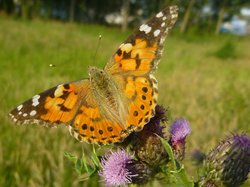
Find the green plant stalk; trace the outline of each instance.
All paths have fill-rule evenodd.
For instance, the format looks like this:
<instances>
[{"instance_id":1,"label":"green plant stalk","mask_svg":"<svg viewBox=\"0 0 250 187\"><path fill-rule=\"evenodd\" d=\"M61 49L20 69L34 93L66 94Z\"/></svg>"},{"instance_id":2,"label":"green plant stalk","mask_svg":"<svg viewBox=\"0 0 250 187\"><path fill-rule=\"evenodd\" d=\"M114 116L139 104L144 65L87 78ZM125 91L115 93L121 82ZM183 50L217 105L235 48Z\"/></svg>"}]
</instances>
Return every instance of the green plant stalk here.
<instances>
[{"instance_id":1,"label":"green plant stalk","mask_svg":"<svg viewBox=\"0 0 250 187\"><path fill-rule=\"evenodd\" d=\"M188 179L188 177L186 173L183 165L180 164L182 163L177 163L179 162L175 160L173 152L171 147L168 142L164 138L160 137L162 143L169 156L173 170L169 172L172 173L174 175L177 180L178 181L182 183L185 187L193 187L194 185L194 183ZM179 164L179 168L178 166Z\"/></svg>"},{"instance_id":2,"label":"green plant stalk","mask_svg":"<svg viewBox=\"0 0 250 187\"><path fill-rule=\"evenodd\" d=\"M97 155L94 144L93 147L92 151L93 149L93 155L92 153L91 159L96 167L99 168L101 168L100 163L100 161Z\"/></svg>"}]
</instances>

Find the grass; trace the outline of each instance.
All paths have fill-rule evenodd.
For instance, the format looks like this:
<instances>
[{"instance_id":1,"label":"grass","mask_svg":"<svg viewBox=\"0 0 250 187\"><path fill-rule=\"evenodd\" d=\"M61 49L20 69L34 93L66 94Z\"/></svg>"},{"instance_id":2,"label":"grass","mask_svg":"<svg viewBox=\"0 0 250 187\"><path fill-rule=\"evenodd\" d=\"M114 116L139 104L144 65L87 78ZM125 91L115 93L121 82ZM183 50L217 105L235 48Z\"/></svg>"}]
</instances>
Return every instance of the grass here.
<instances>
[{"instance_id":1,"label":"grass","mask_svg":"<svg viewBox=\"0 0 250 187\"><path fill-rule=\"evenodd\" d=\"M80 156L82 148L88 146L79 143L70 136L66 128L48 129L37 125L23 126L14 126L7 116L8 112L19 103L48 88L61 83L87 77L87 66L91 64L102 68L119 45L131 32L122 33L117 29L92 25L81 25L52 22L42 22L37 20L30 22L23 22L0 18L0 86L2 87L0 97L0 116L1 122L0 145L0 186L89 186L87 182L83 183L78 181L78 177L72 165L63 155L65 150ZM249 50L250 38L240 38L229 36L204 36L198 39L198 35L194 40L173 34L166 41L166 49L157 73L159 84L159 103L170 108L172 119L176 117L184 117L189 120L192 127L192 133L188 140L187 161L189 161L188 152L196 148L208 152L217 142L230 133L241 132L250 133L250 65L249 61L250 57ZM98 34L103 34L98 54L94 57L98 42ZM193 168L186 168L195 176ZM52 63L57 67L48 67ZM231 49L233 54L227 52ZM230 44L228 49L226 43ZM249 181L246 186L250 185Z\"/></svg>"}]
</instances>

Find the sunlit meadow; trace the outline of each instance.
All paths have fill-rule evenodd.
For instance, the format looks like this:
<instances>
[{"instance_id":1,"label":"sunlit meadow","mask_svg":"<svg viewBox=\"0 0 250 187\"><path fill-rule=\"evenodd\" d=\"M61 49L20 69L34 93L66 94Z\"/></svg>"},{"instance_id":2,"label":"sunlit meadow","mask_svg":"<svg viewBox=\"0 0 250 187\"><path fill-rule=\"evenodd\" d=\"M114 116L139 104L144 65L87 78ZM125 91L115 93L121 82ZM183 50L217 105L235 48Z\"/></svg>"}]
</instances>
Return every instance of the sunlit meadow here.
<instances>
[{"instance_id":1,"label":"sunlit meadow","mask_svg":"<svg viewBox=\"0 0 250 187\"><path fill-rule=\"evenodd\" d=\"M36 125L22 126L15 126L8 118L8 112L14 107L23 101L44 90L58 84L87 77L87 69L88 65L103 67L119 45L132 31L121 33L119 29L101 26L38 21L26 22L15 21L10 19L0 19L0 83L1 87L0 102L0 117L1 121L0 146L0 186L97 186L99 179L84 181L84 175L79 179L73 165L64 156L65 150L81 157L82 149L92 148L85 143L81 144L70 136L66 127L49 129ZM250 133L250 55L249 51L250 45L250 38L246 37L201 35L190 34L180 36L177 28L172 31L166 42L164 55L157 71L157 76L159 83L159 104L169 108L168 116L171 123L176 117L185 117L190 123L192 131L187 140L185 162L191 178L196 176L195 167L191 164L189 154L193 149L200 149L206 153L215 146L217 142L230 133L241 132ZM102 37L99 45L98 37L101 33ZM244 186L250 186L249 180Z\"/></svg>"}]
</instances>

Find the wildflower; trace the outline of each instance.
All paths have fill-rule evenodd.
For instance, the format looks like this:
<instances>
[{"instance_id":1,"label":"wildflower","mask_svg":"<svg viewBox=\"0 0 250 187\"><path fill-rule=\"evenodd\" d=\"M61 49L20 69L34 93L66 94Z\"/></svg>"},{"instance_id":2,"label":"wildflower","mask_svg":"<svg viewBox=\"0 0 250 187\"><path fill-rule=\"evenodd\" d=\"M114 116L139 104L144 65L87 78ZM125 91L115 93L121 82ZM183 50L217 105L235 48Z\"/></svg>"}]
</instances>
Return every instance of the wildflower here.
<instances>
[{"instance_id":1,"label":"wildflower","mask_svg":"<svg viewBox=\"0 0 250 187\"><path fill-rule=\"evenodd\" d=\"M184 158L185 150L185 141L186 137L190 134L191 130L189 123L183 118L179 118L181 119L176 119L171 126L169 131L170 133L170 138L169 143L172 147L175 154L177 158L178 159L182 160Z\"/></svg>"},{"instance_id":2,"label":"wildflower","mask_svg":"<svg viewBox=\"0 0 250 187\"><path fill-rule=\"evenodd\" d=\"M151 119L148 124L145 125L142 131L139 132L134 135L131 148L135 153L135 155L139 160L144 162L152 166L157 166L161 164L166 163L169 159L164 147L163 146L159 137L159 136L164 138L164 133L163 131L166 125L162 125L161 122L166 120L165 114L166 110L164 108L157 105L155 109L155 116L151 118Z\"/></svg>"},{"instance_id":3,"label":"wildflower","mask_svg":"<svg viewBox=\"0 0 250 187\"><path fill-rule=\"evenodd\" d=\"M101 163L102 169L99 173L99 174L103 179L105 182L107 186L126 186L129 184L141 184L147 182L150 178L151 172L149 168L144 164L133 159L131 155L128 154L125 150L121 149L120 149L116 151L118 152L113 152L109 154L102 158Z\"/></svg>"},{"instance_id":4,"label":"wildflower","mask_svg":"<svg viewBox=\"0 0 250 187\"><path fill-rule=\"evenodd\" d=\"M224 140L220 142L218 146L216 147L208 154L204 163L205 175L205 179L201 182L206 183L206 181L212 181L220 187L222 183L228 187L236 187L240 185L245 181L250 170L250 137L246 135L242 134L243 135L235 135L231 136Z\"/></svg>"}]
</instances>

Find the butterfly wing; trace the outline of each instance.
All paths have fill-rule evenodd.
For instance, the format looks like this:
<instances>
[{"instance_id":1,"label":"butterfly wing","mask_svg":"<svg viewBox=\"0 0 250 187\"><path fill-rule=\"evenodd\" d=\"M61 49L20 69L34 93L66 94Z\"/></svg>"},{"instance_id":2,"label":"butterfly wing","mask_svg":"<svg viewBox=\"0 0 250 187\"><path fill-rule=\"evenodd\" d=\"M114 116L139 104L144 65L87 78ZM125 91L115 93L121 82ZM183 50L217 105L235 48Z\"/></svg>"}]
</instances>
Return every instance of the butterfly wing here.
<instances>
[{"instance_id":1,"label":"butterfly wing","mask_svg":"<svg viewBox=\"0 0 250 187\"><path fill-rule=\"evenodd\" d=\"M72 133L77 139L101 144L113 143L122 141L130 132L141 130L154 114L154 109L156 105L158 92L157 87L157 82L153 75L153 71L156 67L157 63L161 56L162 50L162 46L169 29L171 29L177 18L177 6L169 7L159 13L145 24L144 24L122 44L112 58L112 59L104 68L106 72L110 74L112 79L118 86L118 92L123 94L119 101L116 100L117 103L122 101L122 106L127 109L127 115L125 119L126 125L124 126L114 121L107 118L101 117L100 108L96 106L93 106L87 110L90 114L83 114L86 106L82 106L73 123L74 129ZM94 101L98 101L97 97ZM108 111L104 111L105 114Z\"/></svg>"},{"instance_id":2,"label":"butterfly wing","mask_svg":"<svg viewBox=\"0 0 250 187\"><path fill-rule=\"evenodd\" d=\"M144 24L120 46L110 62L105 66L105 71L109 73L118 86L118 90L122 95L122 100L116 102L124 102L127 110L126 125L118 124L118 121L111 120L107 118L104 112L100 107L99 99L91 92L94 88L89 80L83 80L67 84L63 84L48 90L33 97L14 109L9 114L14 122L23 124L28 123L44 123L48 126L53 126L57 124L67 124L72 135L79 140L99 144L108 144L122 141L130 132L140 130L149 120L154 114L154 109L156 105L157 95L157 82L153 75L153 71L156 67L162 52L162 46L169 29L171 29L177 18L177 7L173 6L167 8L159 13L145 24Z\"/></svg>"},{"instance_id":3,"label":"butterfly wing","mask_svg":"<svg viewBox=\"0 0 250 187\"><path fill-rule=\"evenodd\" d=\"M86 103L82 104L81 106L70 123L69 128L71 135L75 137L77 140L101 145L109 144L117 142L121 142L127 135L124 128L121 125L114 121L109 119L104 115L103 114L101 109L96 100L91 93L89 93L87 98L86 99Z\"/></svg>"},{"instance_id":4,"label":"butterfly wing","mask_svg":"<svg viewBox=\"0 0 250 187\"><path fill-rule=\"evenodd\" d=\"M88 80L82 80L75 82L66 84L62 84L34 96L30 99L18 106L9 113L10 116L13 121L19 123L19 124L38 123L44 124L48 126L52 126L63 123L65 124L69 122L73 117L77 110L77 106L80 100L85 97L81 90L88 90L90 86Z\"/></svg>"},{"instance_id":5,"label":"butterfly wing","mask_svg":"<svg viewBox=\"0 0 250 187\"><path fill-rule=\"evenodd\" d=\"M105 70L109 71L111 74L124 73L130 73L130 72L134 75L144 75L150 72L155 69L162 54L163 44L168 33L175 23L177 19L178 13L178 6L170 6L163 10L157 14L146 23L141 25L138 30L137 30L130 36L127 39L124 43L122 43L116 52L113 56L110 62L106 64Z\"/></svg>"},{"instance_id":6,"label":"butterfly wing","mask_svg":"<svg viewBox=\"0 0 250 187\"><path fill-rule=\"evenodd\" d=\"M106 65L105 70L112 75L112 76L116 81L118 85L121 85L121 91L124 91L124 94L128 101L126 105L128 109L127 122L127 126L130 131L139 131L149 120L154 114L154 110L157 103L158 90L157 81L153 74L162 55L163 44L169 31L177 20L178 10L177 6L171 6L163 10L157 14L146 23L140 26L138 30L127 39L118 49L112 58L110 62Z\"/></svg>"},{"instance_id":7,"label":"butterfly wing","mask_svg":"<svg viewBox=\"0 0 250 187\"><path fill-rule=\"evenodd\" d=\"M29 124L36 123L45 125L49 127L52 127L59 124L63 124L69 127L70 132L74 137L80 141L99 144L99 145L108 144L121 141L123 137L127 136L125 133L123 128L118 124L106 118L102 113L100 107L92 93L92 88L89 80L83 80L67 84L62 84L52 88L35 96L13 109L9 114L13 121L20 124Z\"/></svg>"}]
</instances>

